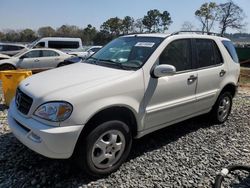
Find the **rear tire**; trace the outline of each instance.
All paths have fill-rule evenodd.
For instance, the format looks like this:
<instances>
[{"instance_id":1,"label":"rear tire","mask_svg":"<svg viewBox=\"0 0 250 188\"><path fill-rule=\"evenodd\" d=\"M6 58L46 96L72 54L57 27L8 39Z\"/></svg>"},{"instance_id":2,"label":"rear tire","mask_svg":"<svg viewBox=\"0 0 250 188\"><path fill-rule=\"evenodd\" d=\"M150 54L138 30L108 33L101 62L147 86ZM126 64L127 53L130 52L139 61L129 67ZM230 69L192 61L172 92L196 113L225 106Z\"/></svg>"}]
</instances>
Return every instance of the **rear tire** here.
<instances>
[{"instance_id":1,"label":"rear tire","mask_svg":"<svg viewBox=\"0 0 250 188\"><path fill-rule=\"evenodd\" d=\"M116 171L127 158L129 154L131 148L132 142L132 136L129 127L122 121L115 120L113 121L108 121L101 124L91 131L88 135L81 138L79 143L77 147L77 161L80 168L84 170L87 174L94 178L98 178L106 176L115 171Z\"/></svg>"},{"instance_id":2,"label":"rear tire","mask_svg":"<svg viewBox=\"0 0 250 188\"><path fill-rule=\"evenodd\" d=\"M0 71L11 70L15 70L16 68L12 65L6 64L2 64L4 65L0 65Z\"/></svg>"},{"instance_id":3,"label":"rear tire","mask_svg":"<svg viewBox=\"0 0 250 188\"><path fill-rule=\"evenodd\" d=\"M222 93L218 98L211 112L211 116L213 121L220 124L225 122L230 114L232 106L232 95L231 93L226 91L227 92Z\"/></svg>"}]
</instances>

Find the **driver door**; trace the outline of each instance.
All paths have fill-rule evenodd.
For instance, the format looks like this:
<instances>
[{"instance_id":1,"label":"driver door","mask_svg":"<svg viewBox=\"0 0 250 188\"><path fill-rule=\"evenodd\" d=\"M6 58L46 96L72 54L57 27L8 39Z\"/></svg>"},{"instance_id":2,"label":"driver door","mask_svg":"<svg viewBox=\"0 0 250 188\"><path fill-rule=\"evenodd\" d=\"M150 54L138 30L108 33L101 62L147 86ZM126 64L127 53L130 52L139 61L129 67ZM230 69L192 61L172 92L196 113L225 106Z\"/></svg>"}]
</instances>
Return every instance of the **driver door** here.
<instances>
[{"instance_id":1,"label":"driver door","mask_svg":"<svg viewBox=\"0 0 250 188\"><path fill-rule=\"evenodd\" d=\"M189 116L195 112L194 106L196 101L195 92L197 85L197 73L192 68L192 47L190 39L179 39L181 40L176 40L167 45L167 46L163 51L159 58L159 64L169 64L175 66L176 70L176 74L159 78L157 79L152 78L149 82L146 90L153 91L149 100L146 105L146 112L145 129L149 129L158 126L173 122L182 118Z\"/></svg>"}]
</instances>

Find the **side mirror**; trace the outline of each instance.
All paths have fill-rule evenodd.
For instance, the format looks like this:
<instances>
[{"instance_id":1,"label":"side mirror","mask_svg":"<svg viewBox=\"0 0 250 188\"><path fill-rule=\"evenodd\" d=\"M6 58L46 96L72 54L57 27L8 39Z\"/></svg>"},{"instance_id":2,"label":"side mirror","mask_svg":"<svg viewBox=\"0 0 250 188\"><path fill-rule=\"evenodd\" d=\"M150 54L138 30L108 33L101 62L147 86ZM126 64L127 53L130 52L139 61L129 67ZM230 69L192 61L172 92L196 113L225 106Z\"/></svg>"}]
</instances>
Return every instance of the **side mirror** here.
<instances>
[{"instance_id":1,"label":"side mirror","mask_svg":"<svg viewBox=\"0 0 250 188\"><path fill-rule=\"evenodd\" d=\"M19 57L19 59L24 59L25 57L26 56L23 56Z\"/></svg>"},{"instance_id":2,"label":"side mirror","mask_svg":"<svg viewBox=\"0 0 250 188\"><path fill-rule=\"evenodd\" d=\"M173 65L163 64L161 65L157 65L152 71L152 77L156 78L160 78L161 77L174 75L176 73L176 69Z\"/></svg>"}]
</instances>

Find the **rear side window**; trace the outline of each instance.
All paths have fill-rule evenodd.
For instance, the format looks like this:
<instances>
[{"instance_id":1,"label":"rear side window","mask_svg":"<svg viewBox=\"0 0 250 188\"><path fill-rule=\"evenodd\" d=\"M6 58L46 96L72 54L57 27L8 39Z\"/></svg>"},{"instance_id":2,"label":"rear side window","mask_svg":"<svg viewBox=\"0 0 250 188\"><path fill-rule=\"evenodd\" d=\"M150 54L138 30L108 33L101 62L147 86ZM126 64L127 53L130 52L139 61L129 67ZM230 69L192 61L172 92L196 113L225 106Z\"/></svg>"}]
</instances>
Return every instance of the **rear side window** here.
<instances>
[{"instance_id":1,"label":"rear side window","mask_svg":"<svg viewBox=\"0 0 250 188\"><path fill-rule=\"evenodd\" d=\"M217 65L224 63L223 62L222 56L217 45L213 40L207 39L196 39L197 63L197 68L207 67Z\"/></svg>"},{"instance_id":2,"label":"rear side window","mask_svg":"<svg viewBox=\"0 0 250 188\"><path fill-rule=\"evenodd\" d=\"M4 45L2 50L5 51L16 51L21 50L24 48L20 46L8 45Z\"/></svg>"},{"instance_id":3,"label":"rear side window","mask_svg":"<svg viewBox=\"0 0 250 188\"><path fill-rule=\"evenodd\" d=\"M223 44L227 50L234 62L239 63L239 59L238 58L237 53L233 44L231 41L222 41Z\"/></svg>"},{"instance_id":4,"label":"rear side window","mask_svg":"<svg viewBox=\"0 0 250 188\"><path fill-rule=\"evenodd\" d=\"M59 56L59 54L57 52L49 50L43 50L42 53L42 57L50 57Z\"/></svg>"},{"instance_id":5,"label":"rear side window","mask_svg":"<svg viewBox=\"0 0 250 188\"><path fill-rule=\"evenodd\" d=\"M180 39L182 40L177 40L170 43L164 50L160 56L159 60L160 64L167 64L175 66L176 70L177 71L181 71L190 70L192 67L192 57L191 44L191 40L189 39Z\"/></svg>"},{"instance_id":6,"label":"rear side window","mask_svg":"<svg viewBox=\"0 0 250 188\"><path fill-rule=\"evenodd\" d=\"M77 41L48 41L48 46L49 48L62 49L75 49L79 48L79 42Z\"/></svg>"}]
</instances>

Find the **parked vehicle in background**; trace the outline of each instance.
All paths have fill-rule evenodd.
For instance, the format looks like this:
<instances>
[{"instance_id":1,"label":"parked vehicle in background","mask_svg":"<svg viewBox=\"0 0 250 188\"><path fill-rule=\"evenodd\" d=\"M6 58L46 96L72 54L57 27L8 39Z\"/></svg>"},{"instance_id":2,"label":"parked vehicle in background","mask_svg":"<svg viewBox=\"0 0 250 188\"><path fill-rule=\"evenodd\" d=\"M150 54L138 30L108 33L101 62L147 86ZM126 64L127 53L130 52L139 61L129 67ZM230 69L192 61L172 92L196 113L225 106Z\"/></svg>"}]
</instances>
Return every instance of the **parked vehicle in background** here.
<instances>
[{"instance_id":1,"label":"parked vehicle in background","mask_svg":"<svg viewBox=\"0 0 250 188\"><path fill-rule=\"evenodd\" d=\"M17 54L9 59L0 60L0 70L11 70L19 68L24 69L48 69L58 67L63 65L64 60L72 56L70 55L69 55L59 50L54 49L50 49L42 48L40 49L31 49L27 51Z\"/></svg>"},{"instance_id":2,"label":"parked vehicle in background","mask_svg":"<svg viewBox=\"0 0 250 188\"><path fill-rule=\"evenodd\" d=\"M222 123L226 121L231 111L232 99L236 94L240 71L240 67L235 49L230 39L210 35L178 32L170 35L162 34L139 34L120 37L112 41L96 53L82 63L77 63L73 65L41 73L28 78L19 85L15 99L11 103L8 114L8 120L11 130L20 141L33 150L47 157L63 159L72 157L76 158L80 167L90 176L99 177L107 175L116 170L126 159L130 151L133 138L138 138L165 127L202 114L210 113L212 120L217 123Z\"/></svg>"},{"instance_id":3,"label":"parked vehicle in background","mask_svg":"<svg viewBox=\"0 0 250 188\"><path fill-rule=\"evenodd\" d=\"M74 63L78 63L82 62L83 59L81 57L77 56L73 56L73 57L68 58L64 60L65 61L61 63L61 66L66 65L73 64Z\"/></svg>"},{"instance_id":4,"label":"parked vehicle in background","mask_svg":"<svg viewBox=\"0 0 250 188\"><path fill-rule=\"evenodd\" d=\"M50 48L57 49L61 50L65 52L77 51L82 49L82 42L80 38L75 38L57 37L46 37L37 40L33 42L29 45L27 46L30 48Z\"/></svg>"},{"instance_id":5,"label":"parked vehicle in background","mask_svg":"<svg viewBox=\"0 0 250 188\"><path fill-rule=\"evenodd\" d=\"M71 52L67 53L69 54L81 57L83 59L85 59L89 57L98 51L103 47L101 46L91 46L91 47L86 49L85 51L79 51Z\"/></svg>"},{"instance_id":6,"label":"parked vehicle in background","mask_svg":"<svg viewBox=\"0 0 250 188\"><path fill-rule=\"evenodd\" d=\"M27 49L24 45L20 44L6 43L0 43L0 53L3 54L11 56L15 55L19 53L24 50L28 50Z\"/></svg>"},{"instance_id":7,"label":"parked vehicle in background","mask_svg":"<svg viewBox=\"0 0 250 188\"><path fill-rule=\"evenodd\" d=\"M4 54L0 54L0 60L5 59L9 59L11 57L9 56Z\"/></svg>"}]
</instances>

